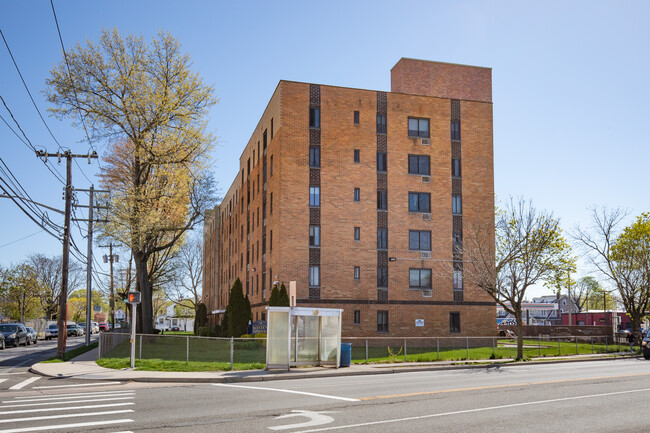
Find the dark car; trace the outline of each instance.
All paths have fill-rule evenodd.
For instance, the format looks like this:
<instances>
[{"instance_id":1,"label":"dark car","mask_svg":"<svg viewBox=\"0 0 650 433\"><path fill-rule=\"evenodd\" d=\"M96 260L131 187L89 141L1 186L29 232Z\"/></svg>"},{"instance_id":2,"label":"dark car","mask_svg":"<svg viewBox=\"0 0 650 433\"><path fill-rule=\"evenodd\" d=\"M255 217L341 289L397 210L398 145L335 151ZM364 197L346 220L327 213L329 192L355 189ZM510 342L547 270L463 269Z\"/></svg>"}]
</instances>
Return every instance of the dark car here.
<instances>
[{"instance_id":1,"label":"dark car","mask_svg":"<svg viewBox=\"0 0 650 433\"><path fill-rule=\"evenodd\" d=\"M642 341L642 352L643 356L646 360L650 360L650 333L647 333Z\"/></svg>"},{"instance_id":2,"label":"dark car","mask_svg":"<svg viewBox=\"0 0 650 433\"><path fill-rule=\"evenodd\" d=\"M67 327L67 335L70 336L78 336L83 335L83 331L76 325L78 324L68 324Z\"/></svg>"},{"instance_id":3,"label":"dark car","mask_svg":"<svg viewBox=\"0 0 650 433\"><path fill-rule=\"evenodd\" d=\"M17 348L21 344L27 347L28 341L28 334L26 329L23 324L17 323L10 323L8 324L0 324L0 331L4 336L6 346L7 345L12 345Z\"/></svg>"},{"instance_id":4,"label":"dark car","mask_svg":"<svg viewBox=\"0 0 650 433\"><path fill-rule=\"evenodd\" d=\"M55 338L58 338L58 325L55 323L49 325L45 332L45 339L48 340Z\"/></svg>"},{"instance_id":5,"label":"dark car","mask_svg":"<svg viewBox=\"0 0 650 433\"><path fill-rule=\"evenodd\" d=\"M4 350L5 348L5 341L4 336L1 332L0 335L0 350Z\"/></svg>"},{"instance_id":6,"label":"dark car","mask_svg":"<svg viewBox=\"0 0 650 433\"><path fill-rule=\"evenodd\" d=\"M37 344L38 338L38 334L34 329L30 327L26 327L26 329L29 337L27 345L32 343Z\"/></svg>"}]
</instances>

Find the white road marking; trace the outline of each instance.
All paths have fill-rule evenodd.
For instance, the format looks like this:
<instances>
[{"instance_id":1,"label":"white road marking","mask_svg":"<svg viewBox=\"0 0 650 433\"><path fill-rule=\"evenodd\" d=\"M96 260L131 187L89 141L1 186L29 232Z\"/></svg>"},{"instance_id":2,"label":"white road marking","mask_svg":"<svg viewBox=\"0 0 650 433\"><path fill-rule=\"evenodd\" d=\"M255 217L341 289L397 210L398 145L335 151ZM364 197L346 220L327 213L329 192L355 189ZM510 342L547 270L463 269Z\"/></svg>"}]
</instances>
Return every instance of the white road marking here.
<instances>
[{"instance_id":1,"label":"white road marking","mask_svg":"<svg viewBox=\"0 0 650 433\"><path fill-rule=\"evenodd\" d=\"M311 420L305 422L279 426L267 427L272 430L282 430L300 428L308 427L326 424L333 422L334 418L324 414L334 412L314 412L306 410L292 410L292 413L276 417L275 420L301 416L309 418Z\"/></svg>"},{"instance_id":2,"label":"white road marking","mask_svg":"<svg viewBox=\"0 0 650 433\"><path fill-rule=\"evenodd\" d=\"M494 410L542 404L585 399L637 393L648 392L650 388L643 389L606 393L578 396L528 402L488 407L472 409L450 412L409 417L362 423L321 428L301 431L295 433L308 433L335 430L355 428L362 427L400 422L455 415L471 413Z\"/></svg>"},{"instance_id":3,"label":"white road marking","mask_svg":"<svg viewBox=\"0 0 650 433\"><path fill-rule=\"evenodd\" d=\"M119 397L107 398L95 399L58 401L50 402L35 403L23 404L15 404L0 406L0 409L19 407L30 407L50 405L56 405L76 403L90 403L106 401L112 401L134 399L134 396L126 396L124 397ZM9 401L10 404L15 402ZM19 403L23 403L22 401Z\"/></svg>"},{"instance_id":4,"label":"white road marking","mask_svg":"<svg viewBox=\"0 0 650 433\"><path fill-rule=\"evenodd\" d=\"M0 372L0 375L15 375L24 374L26 373L20 372ZM9 371L8 369L7 371Z\"/></svg>"},{"instance_id":5,"label":"white road marking","mask_svg":"<svg viewBox=\"0 0 650 433\"><path fill-rule=\"evenodd\" d=\"M97 397L121 395L129 394L133 394L136 392L132 390L118 390L114 391L108 391L93 393L87 393L79 394L81 393L52 394L46 394L39 396L16 396L15 399L17 401L31 401L46 400L59 399L80 398L85 396L90 397Z\"/></svg>"},{"instance_id":6,"label":"white road marking","mask_svg":"<svg viewBox=\"0 0 650 433\"><path fill-rule=\"evenodd\" d=\"M44 420L48 420L66 418L84 417L91 416L100 416L117 414L124 413L132 413L135 411L131 409L125 409L123 410L118 410L98 412L92 412L77 414L73 414L53 415L32 417L20 418L4 419L0 419L0 423L9 423L31 421Z\"/></svg>"},{"instance_id":7,"label":"white road marking","mask_svg":"<svg viewBox=\"0 0 650 433\"><path fill-rule=\"evenodd\" d=\"M61 408L48 408L34 409L14 410L2 412L0 410L0 415L9 415L23 413L27 413L55 411L77 410L84 409L104 408L109 407L117 407L122 406L133 405L136 403L130 402L120 403L105 404L82 406L76 406Z\"/></svg>"},{"instance_id":8,"label":"white road marking","mask_svg":"<svg viewBox=\"0 0 650 433\"><path fill-rule=\"evenodd\" d=\"M0 430L0 433L20 433L38 431L52 430L59 429L72 429L72 428L104 425L124 423L133 422L133 419L122 419L120 420L111 420L92 422L79 423L58 425L53 425L34 427L23 428L4 430Z\"/></svg>"},{"instance_id":9,"label":"white road marking","mask_svg":"<svg viewBox=\"0 0 650 433\"><path fill-rule=\"evenodd\" d=\"M39 376L37 377L33 377L25 380L9 388L9 390L18 390L42 378Z\"/></svg>"},{"instance_id":10,"label":"white road marking","mask_svg":"<svg viewBox=\"0 0 650 433\"><path fill-rule=\"evenodd\" d=\"M5 381L9 379L0 379L0 383L4 382Z\"/></svg>"},{"instance_id":11,"label":"white road marking","mask_svg":"<svg viewBox=\"0 0 650 433\"><path fill-rule=\"evenodd\" d=\"M220 384L211 384L215 386L228 387L248 389L261 390L281 392L311 396L330 399L354 402L360 401L360 400L352 398L343 397L327 395L308 392L298 391L285 389L281 389L261 387L240 385L224 384L218 383Z\"/></svg>"},{"instance_id":12,"label":"white road marking","mask_svg":"<svg viewBox=\"0 0 650 433\"><path fill-rule=\"evenodd\" d=\"M63 388L78 387L99 386L110 385L121 384L121 382L102 382L98 383L89 383L77 384L65 385L47 386L33 387L33 389L42 389Z\"/></svg>"}]
</instances>

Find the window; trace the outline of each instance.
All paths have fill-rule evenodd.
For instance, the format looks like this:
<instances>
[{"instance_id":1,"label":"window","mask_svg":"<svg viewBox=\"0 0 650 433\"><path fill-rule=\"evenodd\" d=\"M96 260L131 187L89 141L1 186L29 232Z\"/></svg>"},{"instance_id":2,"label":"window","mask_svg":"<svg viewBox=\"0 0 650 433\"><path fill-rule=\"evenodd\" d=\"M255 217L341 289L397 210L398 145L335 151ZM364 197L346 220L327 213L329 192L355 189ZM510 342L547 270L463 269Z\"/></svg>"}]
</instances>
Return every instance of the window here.
<instances>
[{"instance_id":1,"label":"window","mask_svg":"<svg viewBox=\"0 0 650 433\"><path fill-rule=\"evenodd\" d=\"M270 213L272 216L273 210L273 193L271 193L270 196Z\"/></svg>"},{"instance_id":2,"label":"window","mask_svg":"<svg viewBox=\"0 0 650 433\"><path fill-rule=\"evenodd\" d=\"M354 149L354 163L360 163L360 150L358 149Z\"/></svg>"},{"instance_id":3,"label":"window","mask_svg":"<svg viewBox=\"0 0 650 433\"><path fill-rule=\"evenodd\" d=\"M431 251L431 231L427 231L409 230L409 250L418 251L416 250L425 251Z\"/></svg>"},{"instance_id":4,"label":"window","mask_svg":"<svg viewBox=\"0 0 650 433\"><path fill-rule=\"evenodd\" d=\"M320 109L318 108L310 108L309 113L309 124L310 128L320 128Z\"/></svg>"},{"instance_id":5,"label":"window","mask_svg":"<svg viewBox=\"0 0 650 433\"><path fill-rule=\"evenodd\" d=\"M377 152L377 171L382 172L386 172L387 170L387 157L385 152Z\"/></svg>"},{"instance_id":6,"label":"window","mask_svg":"<svg viewBox=\"0 0 650 433\"><path fill-rule=\"evenodd\" d=\"M386 134L387 129L386 124L386 115L384 114L377 114L377 126L376 130L377 134Z\"/></svg>"},{"instance_id":7,"label":"window","mask_svg":"<svg viewBox=\"0 0 650 433\"><path fill-rule=\"evenodd\" d=\"M273 175L273 156L271 156L270 159L270 177L274 176Z\"/></svg>"},{"instance_id":8,"label":"window","mask_svg":"<svg viewBox=\"0 0 650 433\"><path fill-rule=\"evenodd\" d=\"M378 196L377 203L377 209L380 210L387 210L387 192L386 190L382 190L377 192L377 198Z\"/></svg>"},{"instance_id":9,"label":"window","mask_svg":"<svg viewBox=\"0 0 650 433\"><path fill-rule=\"evenodd\" d=\"M430 156L426 155L408 155L408 174L425 175L430 175Z\"/></svg>"},{"instance_id":10,"label":"window","mask_svg":"<svg viewBox=\"0 0 650 433\"><path fill-rule=\"evenodd\" d=\"M461 270L454 270L453 273L453 289L456 290L462 290L463 288L463 275Z\"/></svg>"},{"instance_id":11,"label":"window","mask_svg":"<svg viewBox=\"0 0 650 433\"><path fill-rule=\"evenodd\" d=\"M419 212L430 213L430 193L409 192L409 212Z\"/></svg>"},{"instance_id":12,"label":"window","mask_svg":"<svg viewBox=\"0 0 650 433\"><path fill-rule=\"evenodd\" d=\"M319 268L318 264L314 266L309 266L309 286L316 286L314 287L320 286Z\"/></svg>"},{"instance_id":13,"label":"window","mask_svg":"<svg viewBox=\"0 0 650 433\"><path fill-rule=\"evenodd\" d=\"M461 329L460 328L460 313L458 312L450 312L450 333L460 333Z\"/></svg>"},{"instance_id":14,"label":"window","mask_svg":"<svg viewBox=\"0 0 650 433\"><path fill-rule=\"evenodd\" d=\"M320 226L316 226L312 225L309 228L309 246L320 246Z\"/></svg>"},{"instance_id":15,"label":"window","mask_svg":"<svg viewBox=\"0 0 650 433\"><path fill-rule=\"evenodd\" d=\"M462 213L462 202L461 195L455 194L456 195L452 195L452 213L455 215L461 215Z\"/></svg>"},{"instance_id":16,"label":"window","mask_svg":"<svg viewBox=\"0 0 650 433\"><path fill-rule=\"evenodd\" d=\"M386 228L379 228L377 231L377 248L380 249L387 249L388 242L387 241L387 235L388 233Z\"/></svg>"},{"instance_id":17,"label":"window","mask_svg":"<svg viewBox=\"0 0 650 433\"><path fill-rule=\"evenodd\" d=\"M320 187L310 187L309 205L312 206L320 206Z\"/></svg>"},{"instance_id":18,"label":"window","mask_svg":"<svg viewBox=\"0 0 650 433\"><path fill-rule=\"evenodd\" d=\"M451 163L452 163L451 167L452 177L461 177L461 166L460 159L456 158L452 158Z\"/></svg>"},{"instance_id":19,"label":"window","mask_svg":"<svg viewBox=\"0 0 650 433\"><path fill-rule=\"evenodd\" d=\"M380 333L388 333L388 311L383 311L381 310L377 312L377 332Z\"/></svg>"},{"instance_id":20,"label":"window","mask_svg":"<svg viewBox=\"0 0 650 433\"><path fill-rule=\"evenodd\" d=\"M354 201L360 201L360 188L354 188Z\"/></svg>"},{"instance_id":21,"label":"window","mask_svg":"<svg viewBox=\"0 0 650 433\"><path fill-rule=\"evenodd\" d=\"M309 166L312 167L320 167L320 147L310 147L309 150Z\"/></svg>"},{"instance_id":22,"label":"window","mask_svg":"<svg viewBox=\"0 0 650 433\"><path fill-rule=\"evenodd\" d=\"M248 158L247 163L247 177L251 176L250 175L251 166L250 162L251 164L251 160L252 159Z\"/></svg>"},{"instance_id":23,"label":"window","mask_svg":"<svg viewBox=\"0 0 650 433\"><path fill-rule=\"evenodd\" d=\"M409 287L412 289L431 289L431 269L420 269L411 268L409 271Z\"/></svg>"},{"instance_id":24,"label":"window","mask_svg":"<svg viewBox=\"0 0 650 433\"><path fill-rule=\"evenodd\" d=\"M386 266L380 266L378 267L377 278L377 287L388 287L388 267Z\"/></svg>"},{"instance_id":25,"label":"window","mask_svg":"<svg viewBox=\"0 0 650 433\"><path fill-rule=\"evenodd\" d=\"M354 280L360 280L360 267L358 266L354 266Z\"/></svg>"},{"instance_id":26,"label":"window","mask_svg":"<svg viewBox=\"0 0 650 433\"><path fill-rule=\"evenodd\" d=\"M453 232L453 252L462 252L462 233L455 232L454 234Z\"/></svg>"},{"instance_id":27,"label":"window","mask_svg":"<svg viewBox=\"0 0 650 433\"><path fill-rule=\"evenodd\" d=\"M272 117L271 119L271 123L270 121L271 127L270 125L271 133L271 139L273 138L274 134L274 122Z\"/></svg>"},{"instance_id":28,"label":"window","mask_svg":"<svg viewBox=\"0 0 650 433\"><path fill-rule=\"evenodd\" d=\"M454 140L460 140L460 121L458 120L452 120L451 123L451 139Z\"/></svg>"},{"instance_id":29,"label":"window","mask_svg":"<svg viewBox=\"0 0 650 433\"><path fill-rule=\"evenodd\" d=\"M360 325L360 310L354 310L354 324L356 325Z\"/></svg>"},{"instance_id":30,"label":"window","mask_svg":"<svg viewBox=\"0 0 650 433\"><path fill-rule=\"evenodd\" d=\"M263 182L265 186L267 182L267 166L265 163L263 166Z\"/></svg>"},{"instance_id":31,"label":"window","mask_svg":"<svg viewBox=\"0 0 650 433\"><path fill-rule=\"evenodd\" d=\"M358 125L360 123L359 120L360 118L359 111L354 111L354 124Z\"/></svg>"},{"instance_id":32,"label":"window","mask_svg":"<svg viewBox=\"0 0 650 433\"><path fill-rule=\"evenodd\" d=\"M360 239L360 227L354 227L354 239L355 241L359 241Z\"/></svg>"},{"instance_id":33,"label":"window","mask_svg":"<svg viewBox=\"0 0 650 433\"><path fill-rule=\"evenodd\" d=\"M267 146L267 130L264 130L263 135L263 149L266 150Z\"/></svg>"},{"instance_id":34,"label":"window","mask_svg":"<svg viewBox=\"0 0 650 433\"><path fill-rule=\"evenodd\" d=\"M254 148L253 150L253 168L255 165L256 159L255 154L256 156ZM258 148L259 146L259 141L258 143Z\"/></svg>"},{"instance_id":35,"label":"window","mask_svg":"<svg viewBox=\"0 0 650 433\"><path fill-rule=\"evenodd\" d=\"M270 234L269 247L269 252L272 252L273 242L273 232L274 231L270 230Z\"/></svg>"},{"instance_id":36,"label":"window","mask_svg":"<svg viewBox=\"0 0 650 433\"><path fill-rule=\"evenodd\" d=\"M413 137L430 137L429 130L429 119L423 118L416 118L408 117L408 136Z\"/></svg>"}]
</instances>

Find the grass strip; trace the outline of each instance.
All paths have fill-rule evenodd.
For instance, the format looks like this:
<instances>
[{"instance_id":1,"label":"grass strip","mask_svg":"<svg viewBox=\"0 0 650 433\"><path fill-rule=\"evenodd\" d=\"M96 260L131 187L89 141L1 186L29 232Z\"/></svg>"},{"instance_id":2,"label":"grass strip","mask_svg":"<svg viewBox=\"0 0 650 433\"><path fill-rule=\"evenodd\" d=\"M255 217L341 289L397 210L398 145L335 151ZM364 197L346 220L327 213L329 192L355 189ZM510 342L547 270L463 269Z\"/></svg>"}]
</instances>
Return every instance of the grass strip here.
<instances>
[{"instance_id":1,"label":"grass strip","mask_svg":"<svg viewBox=\"0 0 650 433\"><path fill-rule=\"evenodd\" d=\"M49 359L41 362L45 363L50 363L63 362L68 361L82 354L98 347L98 342L94 342L87 346L83 345L74 349L65 352L63 359L57 358L56 356Z\"/></svg>"},{"instance_id":2,"label":"grass strip","mask_svg":"<svg viewBox=\"0 0 650 433\"><path fill-rule=\"evenodd\" d=\"M230 371L230 362L208 362L192 361L188 362L180 361L171 361L159 359L143 359L141 360L135 360L135 369L141 371L156 371L179 372L193 372L216 371ZM96 361L99 366L107 368L117 369L130 368L130 358L101 358ZM233 363L234 370L249 370L264 369L266 364L260 363Z\"/></svg>"}]
</instances>

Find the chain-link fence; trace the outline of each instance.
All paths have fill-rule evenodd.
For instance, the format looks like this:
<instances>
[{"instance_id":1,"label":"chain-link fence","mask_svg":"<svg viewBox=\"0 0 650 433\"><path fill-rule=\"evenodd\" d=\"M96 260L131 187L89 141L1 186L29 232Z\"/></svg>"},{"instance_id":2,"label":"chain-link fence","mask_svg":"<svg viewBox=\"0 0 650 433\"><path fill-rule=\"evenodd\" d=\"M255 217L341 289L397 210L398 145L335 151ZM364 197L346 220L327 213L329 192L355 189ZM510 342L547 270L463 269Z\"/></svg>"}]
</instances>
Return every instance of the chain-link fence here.
<instances>
[{"instance_id":1,"label":"chain-link fence","mask_svg":"<svg viewBox=\"0 0 650 433\"><path fill-rule=\"evenodd\" d=\"M342 338L342 342L352 344L352 362L427 362L449 360L471 360L517 358L517 340L500 337L416 337L398 338L384 337L382 338ZM538 336L534 337L524 337L523 357L560 356L619 352L629 348L623 342L610 336L597 336L583 337L577 336L559 337Z\"/></svg>"},{"instance_id":2,"label":"chain-link fence","mask_svg":"<svg viewBox=\"0 0 650 433\"><path fill-rule=\"evenodd\" d=\"M229 364L231 370L237 364L266 364L266 339L244 338L225 338L201 337L186 335L155 335L137 334L135 341L135 356L137 360L154 360L192 362L218 363ZM130 335L123 334L101 333L99 358L130 358Z\"/></svg>"}]
</instances>

